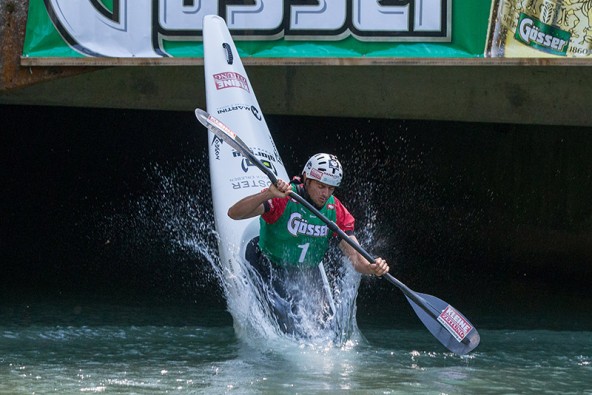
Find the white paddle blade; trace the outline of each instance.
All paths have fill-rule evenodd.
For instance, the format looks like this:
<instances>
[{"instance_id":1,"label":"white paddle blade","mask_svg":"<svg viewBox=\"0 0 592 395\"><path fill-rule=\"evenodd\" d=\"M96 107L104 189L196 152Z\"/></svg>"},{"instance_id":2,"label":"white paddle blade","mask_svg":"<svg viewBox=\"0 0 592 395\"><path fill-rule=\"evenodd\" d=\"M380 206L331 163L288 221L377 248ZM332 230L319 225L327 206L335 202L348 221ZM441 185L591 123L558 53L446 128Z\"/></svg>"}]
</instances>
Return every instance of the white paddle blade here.
<instances>
[{"instance_id":1,"label":"white paddle blade","mask_svg":"<svg viewBox=\"0 0 592 395\"><path fill-rule=\"evenodd\" d=\"M195 111L195 115L199 122L209 130L216 136L227 143L233 148L246 156L251 151L241 139L226 125L205 111L198 108Z\"/></svg>"}]
</instances>

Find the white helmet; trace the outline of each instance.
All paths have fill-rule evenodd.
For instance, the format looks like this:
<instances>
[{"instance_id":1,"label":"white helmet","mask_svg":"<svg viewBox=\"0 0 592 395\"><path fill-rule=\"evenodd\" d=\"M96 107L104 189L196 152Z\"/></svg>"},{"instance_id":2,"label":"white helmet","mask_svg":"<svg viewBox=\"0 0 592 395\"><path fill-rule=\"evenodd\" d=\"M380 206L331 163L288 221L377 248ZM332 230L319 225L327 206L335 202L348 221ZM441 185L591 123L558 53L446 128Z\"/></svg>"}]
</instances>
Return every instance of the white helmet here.
<instances>
[{"instance_id":1,"label":"white helmet","mask_svg":"<svg viewBox=\"0 0 592 395\"><path fill-rule=\"evenodd\" d=\"M309 159L304 168L303 171L307 178L314 179L330 186L337 187L340 185L343 175L342 167L336 156L334 155L324 153L320 153L314 155Z\"/></svg>"}]
</instances>

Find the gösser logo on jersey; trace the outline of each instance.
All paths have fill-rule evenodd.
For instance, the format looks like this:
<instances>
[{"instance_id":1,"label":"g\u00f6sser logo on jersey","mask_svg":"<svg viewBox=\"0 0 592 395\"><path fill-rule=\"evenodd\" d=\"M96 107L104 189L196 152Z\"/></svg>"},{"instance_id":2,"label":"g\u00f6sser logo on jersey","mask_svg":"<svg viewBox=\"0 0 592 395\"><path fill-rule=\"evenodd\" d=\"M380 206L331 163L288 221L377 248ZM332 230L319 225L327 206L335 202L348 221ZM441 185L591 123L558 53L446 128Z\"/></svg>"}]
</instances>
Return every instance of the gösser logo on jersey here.
<instances>
[{"instance_id":1,"label":"g\u00f6sser logo on jersey","mask_svg":"<svg viewBox=\"0 0 592 395\"><path fill-rule=\"evenodd\" d=\"M300 213L293 213L290 217L287 225L289 233L296 237L300 234L311 236L322 237L326 236L328 233L328 225L318 225L310 224L304 219Z\"/></svg>"}]
</instances>

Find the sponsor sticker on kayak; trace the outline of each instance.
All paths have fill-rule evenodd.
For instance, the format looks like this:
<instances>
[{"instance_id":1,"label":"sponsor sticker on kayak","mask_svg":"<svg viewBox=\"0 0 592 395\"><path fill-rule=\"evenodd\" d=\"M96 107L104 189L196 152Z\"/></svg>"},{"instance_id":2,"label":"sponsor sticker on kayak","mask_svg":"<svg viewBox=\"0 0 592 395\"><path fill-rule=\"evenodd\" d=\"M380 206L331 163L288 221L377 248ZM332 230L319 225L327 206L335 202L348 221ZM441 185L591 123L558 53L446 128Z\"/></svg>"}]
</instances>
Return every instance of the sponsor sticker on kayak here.
<instances>
[{"instance_id":1,"label":"sponsor sticker on kayak","mask_svg":"<svg viewBox=\"0 0 592 395\"><path fill-rule=\"evenodd\" d=\"M455 338L457 341L461 342L473 328L471 324L460 314L451 306L449 304L445 310L441 313L437 319Z\"/></svg>"},{"instance_id":2,"label":"sponsor sticker on kayak","mask_svg":"<svg viewBox=\"0 0 592 395\"><path fill-rule=\"evenodd\" d=\"M216 85L216 89L219 90L229 88L234 88L238 87L250 93L249 85L248 84L247 79L240 74L236 72L224 72L216 74L213 75Z\"/></svg>"}]
</instances>

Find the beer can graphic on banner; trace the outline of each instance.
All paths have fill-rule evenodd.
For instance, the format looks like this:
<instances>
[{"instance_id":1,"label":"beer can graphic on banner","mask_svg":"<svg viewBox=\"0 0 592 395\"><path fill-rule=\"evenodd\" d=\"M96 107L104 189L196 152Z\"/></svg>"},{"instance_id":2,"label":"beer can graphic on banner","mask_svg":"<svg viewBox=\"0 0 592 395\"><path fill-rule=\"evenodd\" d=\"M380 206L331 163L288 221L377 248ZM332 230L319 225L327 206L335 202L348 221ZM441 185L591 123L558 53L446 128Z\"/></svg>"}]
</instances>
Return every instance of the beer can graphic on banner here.
<instances>
[{"instance_id":1,"label":"beer can graphic on banner","mask_svg":"<svg viewBox=\"0 0 592 395\"><path fill-rule=\"evenodd\" d=\"M592 0L495 0L493 4L486 52L486 56L497 57L587 57L592 55Z\"/></svg>"}]
</instances>

